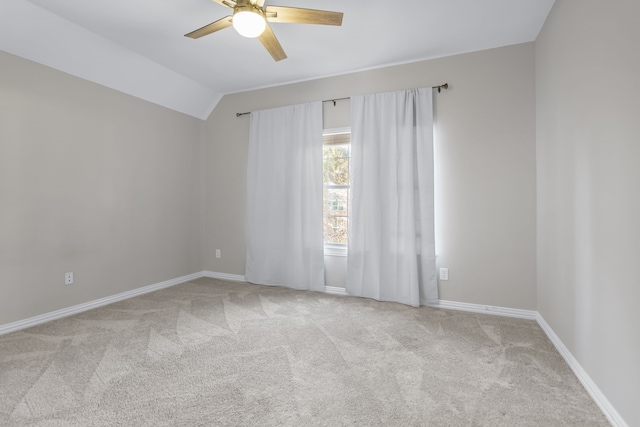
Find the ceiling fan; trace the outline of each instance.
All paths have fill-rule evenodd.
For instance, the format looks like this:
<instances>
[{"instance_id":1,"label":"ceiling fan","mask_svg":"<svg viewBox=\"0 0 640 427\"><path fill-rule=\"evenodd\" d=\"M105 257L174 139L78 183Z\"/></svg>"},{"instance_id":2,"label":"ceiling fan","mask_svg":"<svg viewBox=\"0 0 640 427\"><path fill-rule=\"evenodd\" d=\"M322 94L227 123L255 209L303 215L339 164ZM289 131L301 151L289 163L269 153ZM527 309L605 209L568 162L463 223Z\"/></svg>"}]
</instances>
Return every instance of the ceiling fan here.
<instances>
[{"instance_id":1,"label":"ceiling fan","mask_svg":"<svg viewBox=\"0 0 640 427\"><path fill-rule=\"evenodd\" d=\"M265 0L212 0L220 5L234 9L232 14L184 35L190 38L196 39L226 28L232 26L243 36L253 38L257 37L276 62L288 57L271 29L269 22L284 23L319 24L341 26L344 13L328 11L277 6L270 6L264 7Z\"/></svg>"}]
</instances>

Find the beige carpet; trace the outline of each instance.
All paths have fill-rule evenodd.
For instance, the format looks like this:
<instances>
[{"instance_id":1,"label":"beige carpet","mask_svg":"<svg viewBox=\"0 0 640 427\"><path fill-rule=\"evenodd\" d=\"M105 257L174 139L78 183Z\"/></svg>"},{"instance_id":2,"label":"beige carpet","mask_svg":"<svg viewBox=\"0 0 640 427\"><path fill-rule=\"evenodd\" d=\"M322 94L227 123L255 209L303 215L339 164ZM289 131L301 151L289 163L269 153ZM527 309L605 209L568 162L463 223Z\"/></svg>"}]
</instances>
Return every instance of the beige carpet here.
<instances>
[{"instance_id":1,"label":"beige carpet","mask_svg":"<svg viewBox=\"0 0 640 427\"><path fill-rule=\"evenodd\" d=\"M81 426L402 426L604 426L609 424L537 324L532 321L422 307L418 309L392 303L208 279L201 279L0 337L0 425Z\"/></svg>"}]
</instances>

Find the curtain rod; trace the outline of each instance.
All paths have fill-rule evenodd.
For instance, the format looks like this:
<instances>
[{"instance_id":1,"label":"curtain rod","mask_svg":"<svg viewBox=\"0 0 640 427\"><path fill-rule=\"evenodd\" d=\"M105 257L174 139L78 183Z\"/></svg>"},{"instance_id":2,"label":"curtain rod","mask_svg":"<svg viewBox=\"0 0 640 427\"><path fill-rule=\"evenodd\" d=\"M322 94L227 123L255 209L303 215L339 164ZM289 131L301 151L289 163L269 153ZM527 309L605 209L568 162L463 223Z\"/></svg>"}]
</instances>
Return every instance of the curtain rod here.
<instances>
[{"instance_id":1,"label":"curtain rod","mask_svg":"<svg viewBox=\"0 0 640 427\"><path fill-rule=\"evenodd\" d=\"M344 97L340 98L337 98L326 100L321 101L324 102L333 102L334 106L336 105L336 101L338 101L350 99L350 97ZM437 89L439 94L440 93L442 89L448 89L448 83L444 83L444 84L436 86L433 86L432 89ZM251 114L251 112L245 112L241 113L236 113L236 117L238 117Z\"/></svg>"}]
</instances>

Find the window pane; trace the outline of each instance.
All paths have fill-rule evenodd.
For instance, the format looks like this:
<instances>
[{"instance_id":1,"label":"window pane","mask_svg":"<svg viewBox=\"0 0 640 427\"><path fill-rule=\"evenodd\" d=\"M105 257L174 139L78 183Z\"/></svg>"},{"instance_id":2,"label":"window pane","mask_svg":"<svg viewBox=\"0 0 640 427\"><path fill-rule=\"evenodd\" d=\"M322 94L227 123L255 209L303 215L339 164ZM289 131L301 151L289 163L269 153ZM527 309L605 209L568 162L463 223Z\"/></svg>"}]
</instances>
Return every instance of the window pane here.
<instances>
[{"instance_id":1,"label":"window pane","mask_svg":"<svg viewBox=\"0 0 640 427\"><path fill-rule=\"evenodd\" d=\"M325 243L347 244L348 222L349 210L348 212L349 192L349 188L325 188L324 195L324 239Z\"/></svg>"},{"instance_id":2,"label":"window pane","mask_svg":"<svg viewBox=\"0 0 640 427\"><path fill-rule=\"evenodd\" d=\"M349 173L350 151L350 132L342 132L337 134L330 133L323 136L323 176L324 192L323 196L324 238L325 243L346 245L347 241L349 217Z\"/></svg>"},{"instance_id":3,"label":"window pane","mask_svg":"<svg viewBox=\"0 0 640 427\"><path fill-rule=\"evenodd\" d=\"M349 145L332 145L323 147L323 181L325 185L349 185L349 160L350 154L349 149Z\"/></svg>"}]
</instances>

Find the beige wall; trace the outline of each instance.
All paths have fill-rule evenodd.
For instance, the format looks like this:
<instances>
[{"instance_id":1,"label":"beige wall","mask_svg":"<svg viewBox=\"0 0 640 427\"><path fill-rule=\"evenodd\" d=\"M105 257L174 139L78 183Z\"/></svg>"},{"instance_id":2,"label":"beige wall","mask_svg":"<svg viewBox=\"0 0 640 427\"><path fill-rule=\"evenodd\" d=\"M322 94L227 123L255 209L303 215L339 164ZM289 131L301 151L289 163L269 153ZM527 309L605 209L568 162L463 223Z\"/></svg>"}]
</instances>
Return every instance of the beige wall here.
<instances>
[{"instance_id":1,"label":"beige wall","mask_svg":"<svg viewBox=\"0 0 640 427\"><path fill-rule=\"evenodd\" d=\"M441 283L440 296L445 300L538 310L629 425L640 425L640 410L635 403L640 392L640 342L637 331L640 315L634 304L640 299L640 124L640 56L638 52L640 3L628 0L557 0L535 46L531 43L225 96L206 123L1 52L0 73L0 325L203 270L244 275L244 226L248 116L236 118L234 113L330 98L450 83L451 90L436 95L436 227L439 264L450 268L450 281ZM349 126L349 101L325 105L325 128ZM73 270L77 283L65 287L62 274ZM536 170L537 174L537 255L536 250ZM215 249L222 249L222 259L215 259Z\"/></svg>"},{"instance_id":2,"label":"beige wall","mask_svg":"<svg viewBox=\"0 0 640 427\"><path fill-rule=\"evenodd\" d=\"M609 400L630 426L640 426L640 331L640 219L640 56L638 52L640 1L557 0L536 43L538 218L538 310Z\"/></svg>"},{"instance_id":3,"label":"beige wall","mask_svg":"<svg viewBox=\"0 0 640 427\"><path fill-rule=\"evenodd\" d=\"M450 280L441 285L441 299L532 310L536 308L535 249L535 124L534 45L530 43L473 53L225 96L211 115L206 126L206 224L204 254L205 270L243 275L245 266L245 206L246 164L249 116L236 118L234 113L353 95L428 86L449 82L451 89L435 96L437 128L436 147L436 163L437 247L440 265L450 267ZM337 108L325 102L325 128L349 125L348 102L338 102ZM222 249L222 259L215 259L215 249Z\"/></svg>"},{"instance_id":4,"label":"beige wall","mask_svg":"<svg viewBox=\"0 0 640 427\"><path fill-rule=\"evenodd\" d=\"M202 198L200 158L202 121L157 106L8 54L0 51L0 325L200 271L201 267ZM65 287L63 274L68 271L75 272L75 284Z\"/></svg>"}]
</instances>

